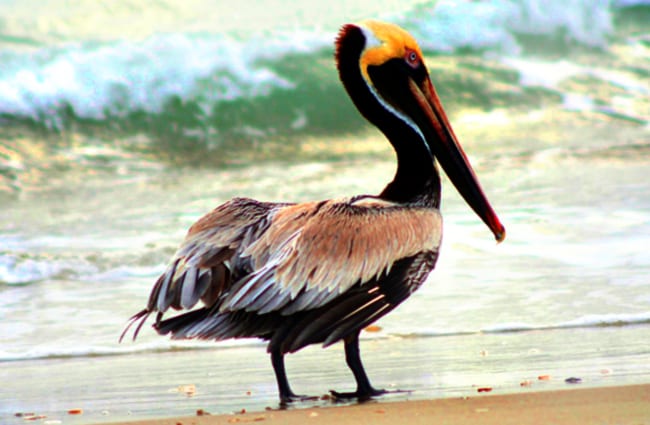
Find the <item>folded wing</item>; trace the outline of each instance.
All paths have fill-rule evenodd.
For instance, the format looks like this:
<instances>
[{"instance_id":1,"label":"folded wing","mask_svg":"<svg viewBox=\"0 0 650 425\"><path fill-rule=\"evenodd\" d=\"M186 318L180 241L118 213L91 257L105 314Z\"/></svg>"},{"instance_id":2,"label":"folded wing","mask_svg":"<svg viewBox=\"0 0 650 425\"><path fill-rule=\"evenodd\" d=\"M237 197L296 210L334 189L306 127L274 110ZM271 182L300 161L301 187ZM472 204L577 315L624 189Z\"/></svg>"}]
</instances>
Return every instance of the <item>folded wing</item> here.
<instances>
[{"instance_id":1,"label":"folded wing","mask_svg":"<svg viewBox=\"0 0 650 425\"><path fill-rule=\"evenodd\" d=\"M297 204L274 204L239 198L222 205L195 223L168 267L152 289L147 308L134 316L133 321L141 320L134 337L149 313L158 312L157 323L168 309L192 310L201 301L203 309L209 308L209 315L228 317L230 321L239 316L262 315L286 316L319 308L355 287L389 274L391 269L399 260L413 257L422 252L437 251L441 240L441 216L437 210L390 203L373 197L356 198Z\"/></svg>"}]
</instances>

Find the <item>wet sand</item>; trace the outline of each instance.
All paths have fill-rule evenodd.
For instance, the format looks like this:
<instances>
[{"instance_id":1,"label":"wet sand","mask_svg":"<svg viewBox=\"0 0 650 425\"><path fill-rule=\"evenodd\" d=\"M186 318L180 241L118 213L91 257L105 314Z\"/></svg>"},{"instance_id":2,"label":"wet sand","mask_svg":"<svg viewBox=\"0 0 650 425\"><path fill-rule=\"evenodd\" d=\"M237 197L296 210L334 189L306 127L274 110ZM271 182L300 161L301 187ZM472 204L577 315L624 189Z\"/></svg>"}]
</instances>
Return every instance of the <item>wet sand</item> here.
<instances>
[{"instance_id":1,"label":"wet sand","mask_svg":"<svg viewBox=\"0 0 650 425\"><path fill-rule=\"evenodd\" d=\"M584 329L558 329L542 331L433 337L364 339L361 347L366 367L373 384L379 388L410 390L405 393L391 394L362 406L334 405L328 400L298 403L297 408L285 412L277 411L277 391L270 362L262 344L183 350L140 352L123 355L39 359L6 363L0 373L0 424L26 424L16 413L33 413L65 425L108 423L176 424L231 423L244 420L275 422L315 420L326 414L334 424L338 416L373 415L373 421L407 418L409 423L416 423L415 415L422 415L435 423L459 423L460 419L436 421L440 414L443 418L480 417L482 421L494 416L505 419L522 415L566 417L572 412L579 417L600 417L608 412L620 415L605 423L630 423L623 420L636 411L638 420L644 408L648 417L631 423L650 424L650 359L647 348L650 332L649 325ZM331 389L348 391L353 389L354 381L344 361L343 347L336 345L326 350L313 346L287 357L287 369L294 392L321 397ZM196 412L201 409L212 414L209 418L197 417ZM580 384L566 383L570 377L581 378ZM243 409L256 413L232 416ZM81 408L82 414L72 415L67 412ZM478 393L479 388L489 388L493 391Z\"/></svg>"},{"instance_id":2,"label":"wet sand","mask_svg":"<svg viewBox=\"0 0 650 425\"><path fill-rule=\"evenodd\" d=\"M524 424L650 424L650 384L588 388L533 392L525 392L503 395L482 395L445 399L392 402L374 401L356 405L243 413L224 415L213 415L205 414L198 416L115 423L121 425L191 425L246 423L287 424L347 424L372 423L377 425L402 423L421 424Z\"/></svg>"}]
</instances>

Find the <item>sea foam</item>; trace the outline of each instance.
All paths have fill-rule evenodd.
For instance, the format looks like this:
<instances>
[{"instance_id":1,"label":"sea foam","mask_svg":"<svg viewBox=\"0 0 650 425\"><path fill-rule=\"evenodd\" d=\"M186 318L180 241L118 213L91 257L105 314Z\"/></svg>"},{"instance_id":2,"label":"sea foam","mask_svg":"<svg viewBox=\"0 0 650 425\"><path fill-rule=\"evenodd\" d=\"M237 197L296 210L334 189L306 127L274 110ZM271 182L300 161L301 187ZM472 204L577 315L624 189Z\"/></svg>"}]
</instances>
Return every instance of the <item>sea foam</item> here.
<instances>
[{"instance_id":1,"label":"sea foam","mask_svg":"<svg viewBox=\"0 0 650 425\"><path fill-rule=\"evenodd\" d=\"M153 36L141 42L121 41L96 45L82 43L52 48L44 48L35 52L5 52L3 60L6 65L0 71L0 114L28 117L38 120L44 120L54 127L58 127L57 115L60 109L69 106L77 117L101 120L114 115L120 116L135 111L159 113L165 102L174 97L184 100L196 100L204 102L207 110L215 102L239 98L264 96L274 89L292 89L294 84L259 62L267 59L276 59L291 53L303 53L319 49L326 43L321 35L312 33L279 34L270 39L252 39L244 41L221 35L162 34Z\"/></svg>"},{"instance_id":2,"label":"sea foam","mask_svg":"<svg viewBox=\"0 0 650 425\"><path fill-rule=\"evenodd\" d=\"M196 103L204 115L209 116L215 104L232 100L264 97L276 90L292 90L297 86L295 81L278 71L276 66L289 54L310 54L332 49L333 33L311 29L298 29L291 32L273 32L244 39L221 33L173 33L155 34L144 40L117 40L110 42L81 41L70 44L45 46L35 50L6 50L0 53L0 116L29 118L52 128L62 128L66 116L94 120L104 120L140 112L157 115L172 100ZM481 1L444 0L418 6L397 16L388 19L403 25L413 33L427 52L451 52L467 48L502 55L519 55L523 51L518 36L522 34L558 36L575 43L604 48L613 32L613 11L617 8L649 4L645 1L573 0L503 0Z\"/></svg>"},{"instance_id":3,"label":"sea foam","mask_svg":"<svg viewBox=\"0 0 650 425\"><path fill-rule=\"evenodd\" d=\"M452 52L460 48L469 48L483 50L494 50L511 54L519 54L522 49L517 39L517 34L538 35L548 35L562 34L567 40L591 46L606 46L608 37L613 33L612 14L609 0L529 0L525 1L495 0L482 2L451 0L442 0L433 6L427 5L419 8L413 13L406 14L401 23L412 30L424 48L436 51Z\"/></svg>"}]
</instances>

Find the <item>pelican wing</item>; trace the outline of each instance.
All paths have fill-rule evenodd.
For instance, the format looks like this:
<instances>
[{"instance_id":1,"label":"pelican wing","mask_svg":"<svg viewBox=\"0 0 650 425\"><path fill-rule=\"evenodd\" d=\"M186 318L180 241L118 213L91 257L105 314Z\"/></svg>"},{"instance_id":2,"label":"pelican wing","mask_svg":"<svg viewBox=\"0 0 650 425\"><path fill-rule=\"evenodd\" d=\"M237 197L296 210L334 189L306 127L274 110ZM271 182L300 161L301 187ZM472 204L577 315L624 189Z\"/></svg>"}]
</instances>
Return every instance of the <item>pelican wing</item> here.
<instances>
[{"instance_id":1,"label":"pelican wing","mask_svg":"<svg viewBox=\"0 0 650 425\"><path fill-rule=\"evenodd\" d=\"M277 313L287 315L321 307L352 287L388 274L396 262L424 251L437 251L441 240L442 218L436 209L400 205L370 197L295 204L264 203L244 198L236 198L216 208L193 225L165 271L154 285L146 308L133 316L122 337L135 321L141 321L134 333L134 339L147 317L154 312L158 312L157 324L169 308L191 310L200 301L215 314L242 311L255 314Z\"/></svg>"},{"instance_id":2,"label":"pelican wing","mask_svg":"<svg viewBox=\"0 0 650 425\"><path fill-rule=\"evenodd\" d=\"M234 283L220 303L220 312L243 310L260 314L278 311L284 315L320 307L357 284L361 285L384 274L388 274L393 264L401 259L413 256L421 252L437 250L440 244L442 224L439 212L434 209L399 205L369 197L353 200L328 201L316 204L301 204L286 206L275 213L267 230L241 254L251 259L252 273Z\"/></svg>"},{"instance_id":3,"label":"pelican wing","mask_svg":"<svg viewBox=\"0 0 650 425\"><path fill-rule=\"evenodd\" d=\"M288 204L265 203L245 198L236 198L221 205L197 221L189 230L185 239L173 257L165 272L161 275L151 291L147 308L150 312L154 311L165 312L170 306L175 309L190 309L201 299L207 307L216 303L229 287L233 278L251 271L250 263L241 256L241 251L250 245L267 229L271 212Z\"/></svg>"}]
</instances>

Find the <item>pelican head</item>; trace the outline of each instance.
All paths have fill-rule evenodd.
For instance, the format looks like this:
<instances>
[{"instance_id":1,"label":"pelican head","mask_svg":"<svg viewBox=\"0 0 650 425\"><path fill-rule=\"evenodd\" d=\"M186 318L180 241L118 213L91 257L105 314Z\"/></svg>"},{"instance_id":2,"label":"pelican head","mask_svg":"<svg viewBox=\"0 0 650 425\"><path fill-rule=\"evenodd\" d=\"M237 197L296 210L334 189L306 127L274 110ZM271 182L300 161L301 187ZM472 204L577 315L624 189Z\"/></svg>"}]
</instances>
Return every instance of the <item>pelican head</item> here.
<instances>
[{"instance_id":1,"label":"pelican head","mask_svg":"<svg viewBox=\"0 0 650 425\"><path fill-rule=\"evenodd\" d=\"M403 191L408 186L422 184L424 174L439 179L433 163L437 160L463 198L490 229L499 243L505 238L505 230L486 197L470 164L453 130L430 78L418 43L408 32L396 25L372 20L343 26L336 41L336 61L341 80L351 98L364 117L379 128L384 133L396 150L398 157L398 170L395 180L384 191L391 195L399 185Z\"/></svg>"}]
</instances>

